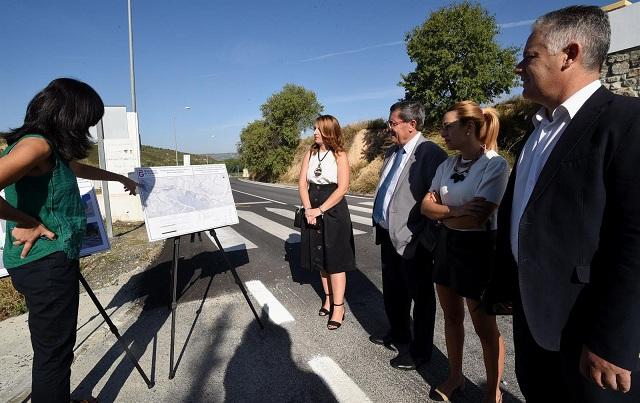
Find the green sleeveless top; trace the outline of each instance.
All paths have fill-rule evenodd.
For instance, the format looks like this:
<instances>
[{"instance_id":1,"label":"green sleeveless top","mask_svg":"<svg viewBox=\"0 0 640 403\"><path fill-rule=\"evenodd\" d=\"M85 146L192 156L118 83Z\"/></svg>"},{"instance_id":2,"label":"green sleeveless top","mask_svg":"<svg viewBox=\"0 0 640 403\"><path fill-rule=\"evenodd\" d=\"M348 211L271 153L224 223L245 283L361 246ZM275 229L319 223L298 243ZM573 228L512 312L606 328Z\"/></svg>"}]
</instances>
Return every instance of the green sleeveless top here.
<instances>
[{"instance_id":1,"label":"green sleeveless top","mask_svg":"<svg viewBox=\"0 0 640 403\"><path fill-rule=\"evenodd\" d=\"M24 259L19 258L24 245L14 246L11 234L17 223L6 220L6 236L3 254L4 267L11 269L36 260L55 252L63 251L69 259L77 259L86 227L86 215L77 184L76 177L66 161L60 158L56 151L52 149L52 154L55 159L55 166L49 173L39 176L26 176L5 188L5 199L13 207L37 219L58 236L55 240L40 239L35 242L28 254ZM24 135L19 141L7 147L2 154L3 157L8 154L18 142L27 137L36 137L45 139L42 135Z\"/></svg>"}]
</instances>

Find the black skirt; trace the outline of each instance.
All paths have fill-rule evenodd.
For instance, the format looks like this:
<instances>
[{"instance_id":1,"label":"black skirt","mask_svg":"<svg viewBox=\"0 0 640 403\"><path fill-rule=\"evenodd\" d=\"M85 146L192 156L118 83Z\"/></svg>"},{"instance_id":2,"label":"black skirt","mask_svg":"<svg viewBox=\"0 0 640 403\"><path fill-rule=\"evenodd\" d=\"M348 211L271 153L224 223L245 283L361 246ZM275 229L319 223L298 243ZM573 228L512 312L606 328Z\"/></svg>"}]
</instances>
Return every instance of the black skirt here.
<instances>
[{"instance_id":1,"label":"black skirt","mask_svg":"<svg viewBox=\"0 0 640 403\"><path fill-rule=\"evenodd\" d=\"M455 230L442 226L438 243L435 249L433 279L435 283L451 288L460 296L479 301L481 294L488 284L492 270L493 259L495 252L495 241L496 231L463 231Z\"/></svg>"},{"instance_id":2,"label":"black skirt","mask_svg":"<svg viewBox=\"0 0 640 403\"><path fill-rule=\"evenodd\" d=\"M309 227L303 218L301 232L301 266L306 269L336 273L355 270L355 252L352 225L346 200L344 197L338 204L325 211L323 215L316 220L317 226ZM312 208L316 208L326 201L333 191L337 188L336 184L319 185L315 184L309 184L309 195Z\"/></svg>"}]
</instances>

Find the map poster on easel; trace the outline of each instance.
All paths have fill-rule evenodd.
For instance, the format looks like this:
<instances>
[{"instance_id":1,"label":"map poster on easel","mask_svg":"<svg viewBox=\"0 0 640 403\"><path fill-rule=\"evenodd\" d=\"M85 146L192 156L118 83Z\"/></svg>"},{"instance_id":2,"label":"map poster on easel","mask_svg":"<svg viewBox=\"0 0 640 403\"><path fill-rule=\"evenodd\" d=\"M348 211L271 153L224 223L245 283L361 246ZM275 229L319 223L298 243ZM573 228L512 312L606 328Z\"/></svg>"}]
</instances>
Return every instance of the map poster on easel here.
<instances>
[{"instance_id":1,"label":"map poster on easel","mask_svg":"<svg viewBox=\"0 0 640 403\"><path fill-rule=\"evenodd\" d=\"M139 183L139 192L141 197L147 232L149 240L154 241L231 225L239 223L228 175L225 164L202 165L136 168L132 179Z\"/></svg>"},{"instance_id":2,"label":"map poster on easel","mask_svg":"<svg viewBox=\"0 0 640 403\"><path fill-rule=\"evenodd\" d=\"M92 181L78 178L77 180L80 193L84 206L87 218L86 231L83 240L80 252L80 257L84 257L110 248L109 240L106 233L103 222ZM3 265L2 258L6 233L6 222L0 219L0 278L8 276L8 273ZM0 194L4 198L3 190Z\"/></svg>"}]
</instances>

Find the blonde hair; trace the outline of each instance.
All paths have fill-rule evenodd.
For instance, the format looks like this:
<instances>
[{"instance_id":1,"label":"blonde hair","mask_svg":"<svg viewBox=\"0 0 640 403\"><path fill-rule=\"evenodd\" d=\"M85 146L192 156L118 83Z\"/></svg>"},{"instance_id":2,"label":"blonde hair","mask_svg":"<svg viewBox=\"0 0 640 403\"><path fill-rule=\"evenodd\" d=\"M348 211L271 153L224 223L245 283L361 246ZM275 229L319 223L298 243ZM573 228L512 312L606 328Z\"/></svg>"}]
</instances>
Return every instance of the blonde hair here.
<instances>
[{"instance_id":1,"label":"blonde hair","mask_svg":"<svg viewBox=\"0 0 640 403\"><path fill-rule=\"evenodd\" d=\"M496 109L491 107L483 108L473 101L466 100L455 103L449 111L455 111L460 122L464 123L472 121L476 130L475 135L478 140L483 143L487 150L498 150L497 140L499 131L499 115Z\"/></svg>"}]
</instances>

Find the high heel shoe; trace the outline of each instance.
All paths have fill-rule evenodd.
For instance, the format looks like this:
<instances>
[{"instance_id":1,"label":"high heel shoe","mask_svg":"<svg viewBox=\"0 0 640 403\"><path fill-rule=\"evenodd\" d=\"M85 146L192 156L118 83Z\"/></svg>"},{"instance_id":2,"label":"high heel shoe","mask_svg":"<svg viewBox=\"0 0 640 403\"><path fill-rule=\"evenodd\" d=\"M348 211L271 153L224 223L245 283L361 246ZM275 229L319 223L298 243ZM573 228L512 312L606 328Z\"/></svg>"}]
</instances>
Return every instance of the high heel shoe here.
<instances>
[{"instance_id":1,"label":"high heel shoe","mask_svg":"<svg viewBox=\"0 0 640 403\"><path fill-rule=\"evenodd\" d=\"M330 330L337 330L342 324L342 322L340 322L333 320L329 320L327 324L327 329ZM344 303L340 304L333 304L334 308L336 306L344 306ZM345 315L345 313L343 313L342 321L344 321Z\"/></svg>"},{"instance_id":2,"label":"high heel shoe","mask_svg":"<svg viewBox=\"0 0 640 403\"><path fill-rule=\"evenodd\" d=\"M327 309L322 306L319 310L318 315L321 316L327 316L331 314L331 311ZM333 294L325 294L325 299L326 299L332 295ZM330 298L329 299L330 301Z\"/></svg>"},{"instance_id":3,"label":"high heel shoe","mask_svg":"<svg viewBox=\"0 0 640 403\"><path fill-rule=\"evenodd\" d=\"M465 380L463 379L462 383L451 391L449 397L444 392L440 391L438 387L433 388L429 395L430 400L439 401L449 402L451 397L457 392L464 392L465 384Z\"/></svg>"}]
</instances>

